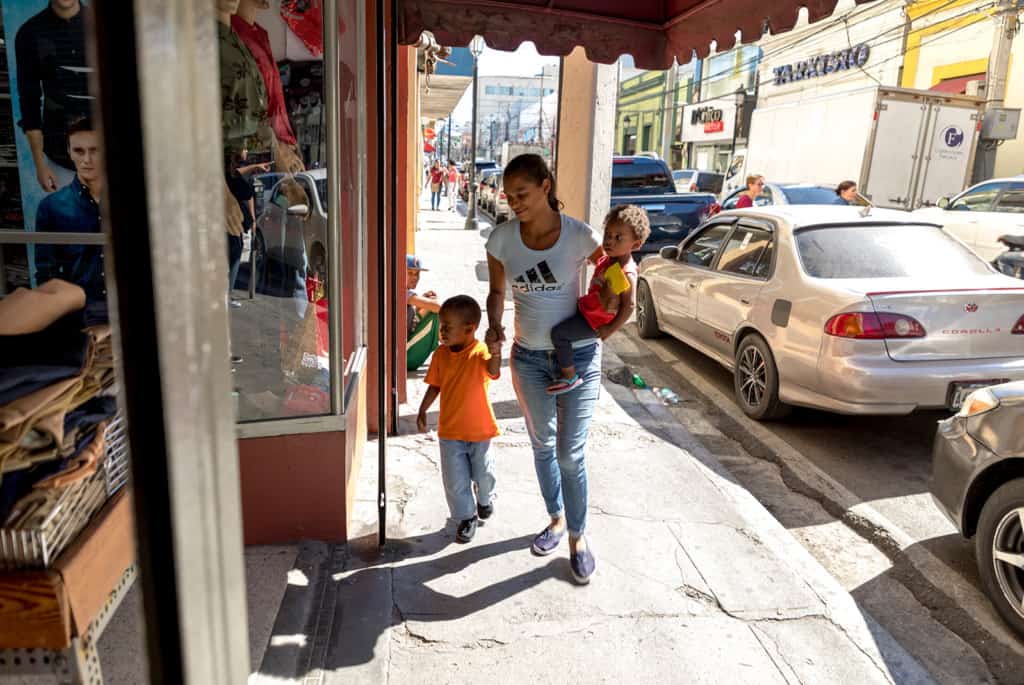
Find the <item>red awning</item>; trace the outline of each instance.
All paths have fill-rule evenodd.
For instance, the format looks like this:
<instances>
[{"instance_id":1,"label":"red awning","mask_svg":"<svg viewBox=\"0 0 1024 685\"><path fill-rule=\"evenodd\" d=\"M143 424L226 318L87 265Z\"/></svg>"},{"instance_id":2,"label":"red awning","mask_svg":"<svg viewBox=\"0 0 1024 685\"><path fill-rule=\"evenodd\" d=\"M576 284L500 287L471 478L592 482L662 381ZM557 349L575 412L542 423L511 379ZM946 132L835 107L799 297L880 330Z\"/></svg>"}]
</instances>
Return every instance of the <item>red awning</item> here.
<instances>
[{"instance_id":1,"label":"red awning","mask_svg":"<svg viewBox=\"0 0 1024 685\"><path fill-rule=\"evenodd\" d=\"M966 85L969 81L976 80L985 81L985 73L981 73L955 78L945 79L936 84L931 86L930 90L954 94L964 94L966 90Z\"/></svg>"},{"instance_id":2,"label":"red awning","mask_svg":"<svg viewBox=\"0 0 1024 685\"><path fill-rule=\"evenodd\" d=\"M582 44L590 61L608 64L615 62L623 53L632 55L638 69L668 69L674 59L681 64L689 63L694 53L701 58L708 56L710 42L715 41L719 51L733 48L737 29L748 43L760 37L766 29L776 34L793 29L801 6L807 6L811 23L830 16L837 0L397 0L399 42L406 45L416 43L423 31L430 31L441 45L464 46L476 35L482 35L489 47L512 52L524 41L532 41L541 55L563 56Z\"/></svg>"}]
</instances>

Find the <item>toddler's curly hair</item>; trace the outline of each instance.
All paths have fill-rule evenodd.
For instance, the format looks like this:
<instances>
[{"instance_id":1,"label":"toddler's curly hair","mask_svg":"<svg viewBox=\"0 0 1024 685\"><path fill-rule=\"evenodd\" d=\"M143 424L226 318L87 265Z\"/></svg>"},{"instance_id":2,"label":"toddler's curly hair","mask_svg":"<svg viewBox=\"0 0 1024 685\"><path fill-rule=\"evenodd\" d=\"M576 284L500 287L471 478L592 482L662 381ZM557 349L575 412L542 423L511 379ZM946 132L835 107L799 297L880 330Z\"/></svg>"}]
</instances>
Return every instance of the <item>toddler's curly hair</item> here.
<instances>
[{"instance_id":1,"label":"toddler's curly hair","mask_svg":"<svg viewBox=\"0 0 1024 685\"><path fill-rule=\"evenodd\" d=\"M603 228L612 223L621 223L631 228L637 240L644 244L652 232L646 211L642 207L635 205L620 205L612 208L605 218Z\"/></svg>"}]
</instances>

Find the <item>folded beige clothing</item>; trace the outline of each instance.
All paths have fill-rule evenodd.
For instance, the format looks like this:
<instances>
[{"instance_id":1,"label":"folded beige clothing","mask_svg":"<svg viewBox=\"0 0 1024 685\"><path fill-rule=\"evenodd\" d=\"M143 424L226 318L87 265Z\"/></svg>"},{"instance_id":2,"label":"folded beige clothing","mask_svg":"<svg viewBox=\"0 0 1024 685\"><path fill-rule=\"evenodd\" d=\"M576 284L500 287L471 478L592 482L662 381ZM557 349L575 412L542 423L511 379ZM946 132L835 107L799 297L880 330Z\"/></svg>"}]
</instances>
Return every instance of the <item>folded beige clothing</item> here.
<instances>
[{"instance_id":1,"label":"folded beige clothing","mask_svg":"<svg viewBox=\"0 0 1024 685\"><path fill-rule=\"evenodd\" d=\"M33 289L18 288L12 293L0 300L0 335L21 335L39 332L68 313L82 309L85 305L85 293L81 287L59 279L52 279Z\"/></svg>"}]
</instances>

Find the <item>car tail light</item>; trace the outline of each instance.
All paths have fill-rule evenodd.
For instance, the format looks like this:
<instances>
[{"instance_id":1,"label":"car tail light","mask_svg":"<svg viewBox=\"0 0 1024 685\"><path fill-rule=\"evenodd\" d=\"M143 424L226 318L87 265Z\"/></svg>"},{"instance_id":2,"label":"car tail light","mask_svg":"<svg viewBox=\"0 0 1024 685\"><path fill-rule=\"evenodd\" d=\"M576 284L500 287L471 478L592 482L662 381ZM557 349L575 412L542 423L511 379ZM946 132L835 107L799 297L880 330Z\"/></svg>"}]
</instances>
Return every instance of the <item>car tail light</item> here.
<instances>
[{"instance_id":1,"label":"car tail light","mask_svg":"<svg viewBox=\"0 0 1024 685\"><path fill-rule=\"evenodd\" d=\"M1011 332L1018 335L1024 335L1024 314L1018 320L1014 326Z\"/></svg>"},{"instance_id":2,"label":"car tail light","mask_svg":"<svg viewBox=\"0 0 1024 685\"><path fill-rule=\"evenodd\" d=\"M713 217L722 211L721 205L717 202L713 202L707 207L706 214L707 218Z\"/></svg>"},{"instance_id":3,"label":"car tail light","mask_svg":"<svg viewBox=\"0 0 1024 685\"><path fill-rule=\"evenodd\" d=\"M975 391L968 395L957 415L963 417L970 417L985 413L999 407L999 400L988 388Z\"/></svg>"},{"instance_id":4,"label":"car tail light","mask_svg":"<svg viewBox=\"0 0 1024 685\"><path fill-rule=\"evenodd\" d=\"M922 325L911 317L899 314L866 312L848 312L836 315L829 319L825 326L825 333L837 337L859 339L896 339L925 337L926 333Z\"/></svg>"}]
</instances>

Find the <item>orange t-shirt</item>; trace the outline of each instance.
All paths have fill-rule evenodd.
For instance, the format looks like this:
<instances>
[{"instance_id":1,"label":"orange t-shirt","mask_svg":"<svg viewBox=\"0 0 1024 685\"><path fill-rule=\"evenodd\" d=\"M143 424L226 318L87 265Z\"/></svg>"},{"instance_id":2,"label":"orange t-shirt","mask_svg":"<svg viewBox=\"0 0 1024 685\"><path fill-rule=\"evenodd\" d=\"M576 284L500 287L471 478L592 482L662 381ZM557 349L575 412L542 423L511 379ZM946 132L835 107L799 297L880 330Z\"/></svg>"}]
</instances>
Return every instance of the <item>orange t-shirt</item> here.
<instances>
[{"instance_id":1,"label":"orange t-shirt","mask_svg":"<svg viewBox=\"0 0 1024 685\"><path fill-rule=\"evenodd\" d=\"M500 434L493 411L487 396L487 391L492 377L488 374L487 362L491 357L486 345L479 341L474 341L458 352L453 352L445 345L440 346L433 354L425 382L440 389L440 417L437 436L442 439L479 442L491 439Z\"/></svg>"}]
</instances>

